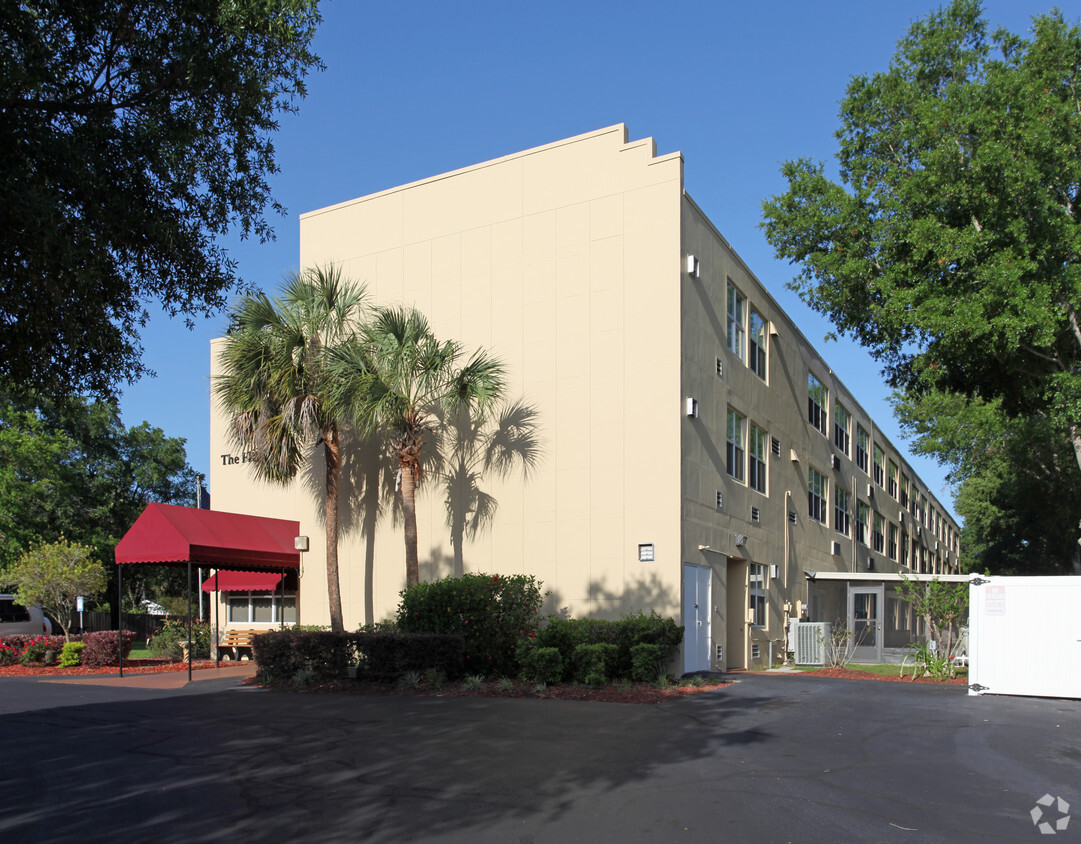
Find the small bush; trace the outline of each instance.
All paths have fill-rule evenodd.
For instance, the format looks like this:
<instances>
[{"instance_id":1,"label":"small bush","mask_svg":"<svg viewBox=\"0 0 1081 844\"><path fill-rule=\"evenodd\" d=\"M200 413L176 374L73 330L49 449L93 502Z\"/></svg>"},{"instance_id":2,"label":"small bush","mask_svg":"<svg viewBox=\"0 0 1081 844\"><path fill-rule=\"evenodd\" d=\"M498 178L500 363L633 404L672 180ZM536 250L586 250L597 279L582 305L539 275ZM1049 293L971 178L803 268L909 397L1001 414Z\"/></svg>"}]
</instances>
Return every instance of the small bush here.
<instances>
[{"instance_id":1,"label":"small bush","mask_svg":"<svg viewBox=\"0 0 1081 844\"><path fill-rule=\"evenodd\" d=\"M550 684L561 682L564 672L563 662L559 649L554 647L543 647L527 646L521 650L520 657L523 675L527 678L540 683Z\"/></svg>"},{"instance_id":2,"label":"small bush","mask_svg":"<svg viewBox=\"0 0 1081 844\"><path fill-rule=\"evenodd\" d=\"M631 656L631 679L640 682L648 682L654 679L662 669L661 651L658 645L646 642L641 642L632 646L630 650Z\"/></svg>"},{"instance_id":3,"label":"small bush","mask_svg":"<svg viewBox=\"0 0 1081 844\"><path fill-rule=\"evenodd\" d=\"M83 642L66 642L63 647L60 654L59 667L75 667L80 665L82 660L82 652L86 646Z\"/></svg>"},{"instance_id":4,"label":"small bush","mask_svg":"<svg viewBox=\"0 0 1081 844\"><path fill-rule=\"evenodd\" d=\"M56 664L57 650L55 644L51 643L47 638L43 637L27 646L19 656L19 662L25 666L39 665L44 666Z\"/></svg>"},{"instance_id":5,"label":"small bush","mask_svg":"<svg viewBox=\"0 0 1081 844\"><path fill-rule=\"evenodd\" d=\"M101 667L113 665L119 665L120 656L118 652L118 631L100 631L85 634L81 637L85 647L82 653L82 664L89 667ZM119 633L120 643L120 650L124 657L128 656L135 638L134 631L126 630Z\"/></svg>"},{"instance_id":6,"label":"small bush","mask_svg":"<svg viewBox=\"0 0 1081 844\"><path fill-rule=\"evenodd\" d=\"M595 686L604 685L613 675L619 651L618 645L609 643L579 644L573 653L574 679L579 682Z\"/></svg>"}]
</instances>

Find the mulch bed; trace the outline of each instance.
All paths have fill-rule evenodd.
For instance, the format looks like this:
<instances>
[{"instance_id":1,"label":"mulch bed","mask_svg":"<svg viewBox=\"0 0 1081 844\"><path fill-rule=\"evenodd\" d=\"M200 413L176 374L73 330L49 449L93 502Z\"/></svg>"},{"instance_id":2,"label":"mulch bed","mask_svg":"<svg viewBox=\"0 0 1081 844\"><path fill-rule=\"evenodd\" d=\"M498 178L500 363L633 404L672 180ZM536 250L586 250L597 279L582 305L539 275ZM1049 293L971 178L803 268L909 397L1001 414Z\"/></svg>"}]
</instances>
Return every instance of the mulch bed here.
<instances>
[{"instance_id":1,"label":"mulch bed","mask_svg":"<svg viewBox=\"0 0 1081 844\"><path fill-rule=\"evenodd\" d=\"M114 665L95 668L80 666L61 668L54 666L25 666L18 664L0 667L0 677L31 677L45 679L53 677L83 676L90 675L110 675L118 673L118 666ZM155 673L187 671L187 662L166 663L161 660L149 659L125 659L123 669L125 674ZM215 662L198 660L192 663L192 669L215 668Z\"/></svg>"},{"instance_id":2,"label":"mulch bed","mask_svg":"<svg viewBox=\"0 0 1081 844\"><path fill-rule=\"evenodd\" d=\"M670 685L662 690L648 683L634 683L616 686L595 687L571 684L550 685L540 692L534 690L534 684L517 682L510 689L503 689L498 682L487 682L474 689L465 689L461 683L448 683L437 689L422 686L414 688L400 687L394 684L357 681L344 681L296 689L288 684L275 684L268 687L276 691L300 691L308 693L341 693L373 695L420 696L447 698L453 697L502 698L529 698L547 700L563 700L650 705L715 691L731 683L726 682L699 686L686 686ZM259 679L253 676L243 681L249 685L261 685Z\"/></svg>"},{"instance_id":3,"label":"mulch bed","mask_svg":"<svg viewBox=\"0 0 1081 844\"><path fill-rule=\"evenodd\" d=\"M871 680L897 682L967 686L969 682L967 676L961 676L946 680L939 680L928 677L913 679L910 673L903 677L898 674L880 674L844 668L824 668L800 672L807 675L852 679Z\"/></svg>"}]
</instances>

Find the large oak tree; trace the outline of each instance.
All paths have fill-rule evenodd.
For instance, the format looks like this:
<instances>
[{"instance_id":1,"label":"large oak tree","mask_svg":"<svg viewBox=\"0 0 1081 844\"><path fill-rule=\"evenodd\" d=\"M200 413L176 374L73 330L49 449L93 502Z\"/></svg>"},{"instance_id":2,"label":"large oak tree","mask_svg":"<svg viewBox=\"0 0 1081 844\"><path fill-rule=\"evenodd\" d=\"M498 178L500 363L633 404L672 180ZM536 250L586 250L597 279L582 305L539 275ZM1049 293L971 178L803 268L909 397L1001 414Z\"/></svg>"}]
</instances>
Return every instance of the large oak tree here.
<instances>
[{"instance_id":1,"label":"large oak tree","mask_svg":"<svg viewBox=\"0 0 1081 844\"><path fill-rule=\"evenodd\" d=\"M1007 418L1045 419L1081 461L1081 30L1054 11L1034 18L1030 39L987 27L978 0L957 0L911 26L886 72L852 78L841 106L837 179L831 178L823 164L800 158L782 166L789 189L764 203L764 231L778 254L801 267L792 285L811 306L830 317L841 332L855 338L881 362L891 383L913 399L935 392L960 395L973 402L994 402Z\"/></svg>"},{"instance_id":2,"label":"large oak tree","mask_svg":"<svg viewBox=\"0 0 1081 844\"><path fill-rule=\"evenodd\" d=\"M26 0L0 4L0 377L13 387L60 394L87 391L102 394L145 373L138 332L147 319L146 303L157 300L169 314L203 315L221 308L238 281L234 264L216 238L231 230L265 239L273 235L265 209L283 210L272 199L267 178L277 170L272 139L280 112L294 111L308 71L320 63L309 48L320 18L315 0Z\"/></svg>"}]
</instances>

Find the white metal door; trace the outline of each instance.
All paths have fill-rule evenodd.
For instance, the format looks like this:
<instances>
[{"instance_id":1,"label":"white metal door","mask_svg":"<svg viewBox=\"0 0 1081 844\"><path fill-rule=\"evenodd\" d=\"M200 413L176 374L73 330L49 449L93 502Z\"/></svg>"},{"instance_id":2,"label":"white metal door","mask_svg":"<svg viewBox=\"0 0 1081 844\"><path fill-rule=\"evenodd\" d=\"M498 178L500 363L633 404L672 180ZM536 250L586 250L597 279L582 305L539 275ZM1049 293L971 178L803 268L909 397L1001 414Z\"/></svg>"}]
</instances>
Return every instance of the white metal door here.
<instances>
[{"instance_id":1,"label":"white metal door","mask_svg":"<svg viewBox=\"0 0 1081 844\"><path fill-rule=\"evenodd\" d=\"M970 668L970 693L1010 694L1081 699L1081 631L1081 576L1057 577L976 577L970 584L969 646Z\"/></svg>"},{"instance_id":2,"label":"white metal door","mask_svg":"<svg viewBox=\"0 0 1081 844\"><path fill-rule=\"evenodd\" d=\"M711 669L710 657L711 579L711 568L685 563L683 569L683 622L685 629L684 652L684 672L707 671Z\"/></svg>"}]
</instances>

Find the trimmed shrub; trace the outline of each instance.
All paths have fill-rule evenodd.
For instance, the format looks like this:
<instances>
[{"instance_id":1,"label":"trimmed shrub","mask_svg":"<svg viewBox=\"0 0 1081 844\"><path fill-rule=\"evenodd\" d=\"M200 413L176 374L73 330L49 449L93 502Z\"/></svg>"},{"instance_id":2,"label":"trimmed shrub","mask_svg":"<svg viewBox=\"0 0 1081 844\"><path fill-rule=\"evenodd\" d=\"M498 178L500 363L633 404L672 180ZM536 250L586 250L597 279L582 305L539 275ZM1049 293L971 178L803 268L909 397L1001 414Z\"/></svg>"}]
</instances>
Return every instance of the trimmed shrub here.
<instances>
[{"instance_id":1,"label":"trimmed shrub","mask_svg":"<svg viewBox=\"0 0 1081 844\"><path fill-rule=\"evenodd\" d=\"M561 681L564 673L563 661L558 648L552 647L544 647L524 646L520 651L520 659L522 672L525 677L538 683L553 684Z\"/></svg>"},{"instance_id":2,"label":"trimmed shrub","mask_svg":"<svg viewBox=\"0 0 1081 844\"><path fill-rule=\"evenodd\" d=\"M267 632L254 638L252 647L255 660L265 679L271 682L314 683L335 681L346 677L350 666L357 666L358 679L393 681L411 671L439 670L449 677L461 676L462 670L462 637L446 635L383 633L335 633L328 631L309 631L288 629Z\"/></svg>"},{"instance_id":3,"label":"trimmed shrub","mask_svg":"<svg viewBox=\"0 0 1081 844\"><path fill-rule=\"evenodd\" d=\"M598 686L606 684L613 676L619 652L618 646L610 643L596 643L592 644L581 644L576 647L573 654L574 678L577 682Z\"/></svg>"},{"instance_id":4,"label":"trimmed shrub","mask_svg":"<svg viewBox=\"0 0 1081 844\"><path fill-rule=\"evenodd\" d=\"M632 646L630 650L631 656L631 679L640 682L652 682L663 669L663 662L661 658L661 650L655 643L641 642Z\"/></svg>"},{"instance_id":5,"label":"trimmed shrub","mask_svg":"<svg viewBox=\"0 0 1081 844\"><path fill-rule=\"evenodd\" d=\"M75 667L81 665L82 653L86 646L84 642L65 642L60 654L59 667Z\"/></svg>"},{"instance_id":6,"label":"trimmed shrub","mask_svg":"<svg viewBox=\"0 0 1081 844\"><path fill-rule=\"evenodd\" d=\"M518 671L518 647L537 627L542 597L539 584L534 577L526 575L499 576L477 573L418 585L402 592L397 619L398 628L403 632L451 634L463 637L466 672L490 675L514 676Z\"/></svg>"},{"instance_id":7,"label":"trimmed shrub","mask_svg":"<svg viewBox=\"0 0 1081 844\"><path fill-rule=\"evenodd\" d=\"M101 667L119 664L120 657L118 653L118 636L117 631L101 631L83 634L82 641L85 645L82 655L82 664L89 667ZM129 630L125 630L120 633L122 654L125 658L129 655L135 638L135 633Z\"/></svg>"},{"instance_id":8,"label":"trimmed shrub","mask_svg":"<svg viewBox=\"0 0 1081 844\"><path fill-rule=\"evenodd\" d=\"M591 619L570 619L550 614L543 626L524 648L521 657L526 663L532 659L531 650L553 648L559 651L563 666L562 682L573 679L580 675L576 665L576 651L579 646L605 644L616 646L617 650L613 663L608 664L607 669L613 678L653 680L657 672L655 666L648 675L641 674L646 664L663 665L675 655L683 637L683 627L678 625L670 618L661 617L654 612L648 615L639 611L627 615L618 621ZM636 646L653 645L657 650L643 651L640 656L641 665L636 671L634 655Z\"/></svg>"}]
</instances>

